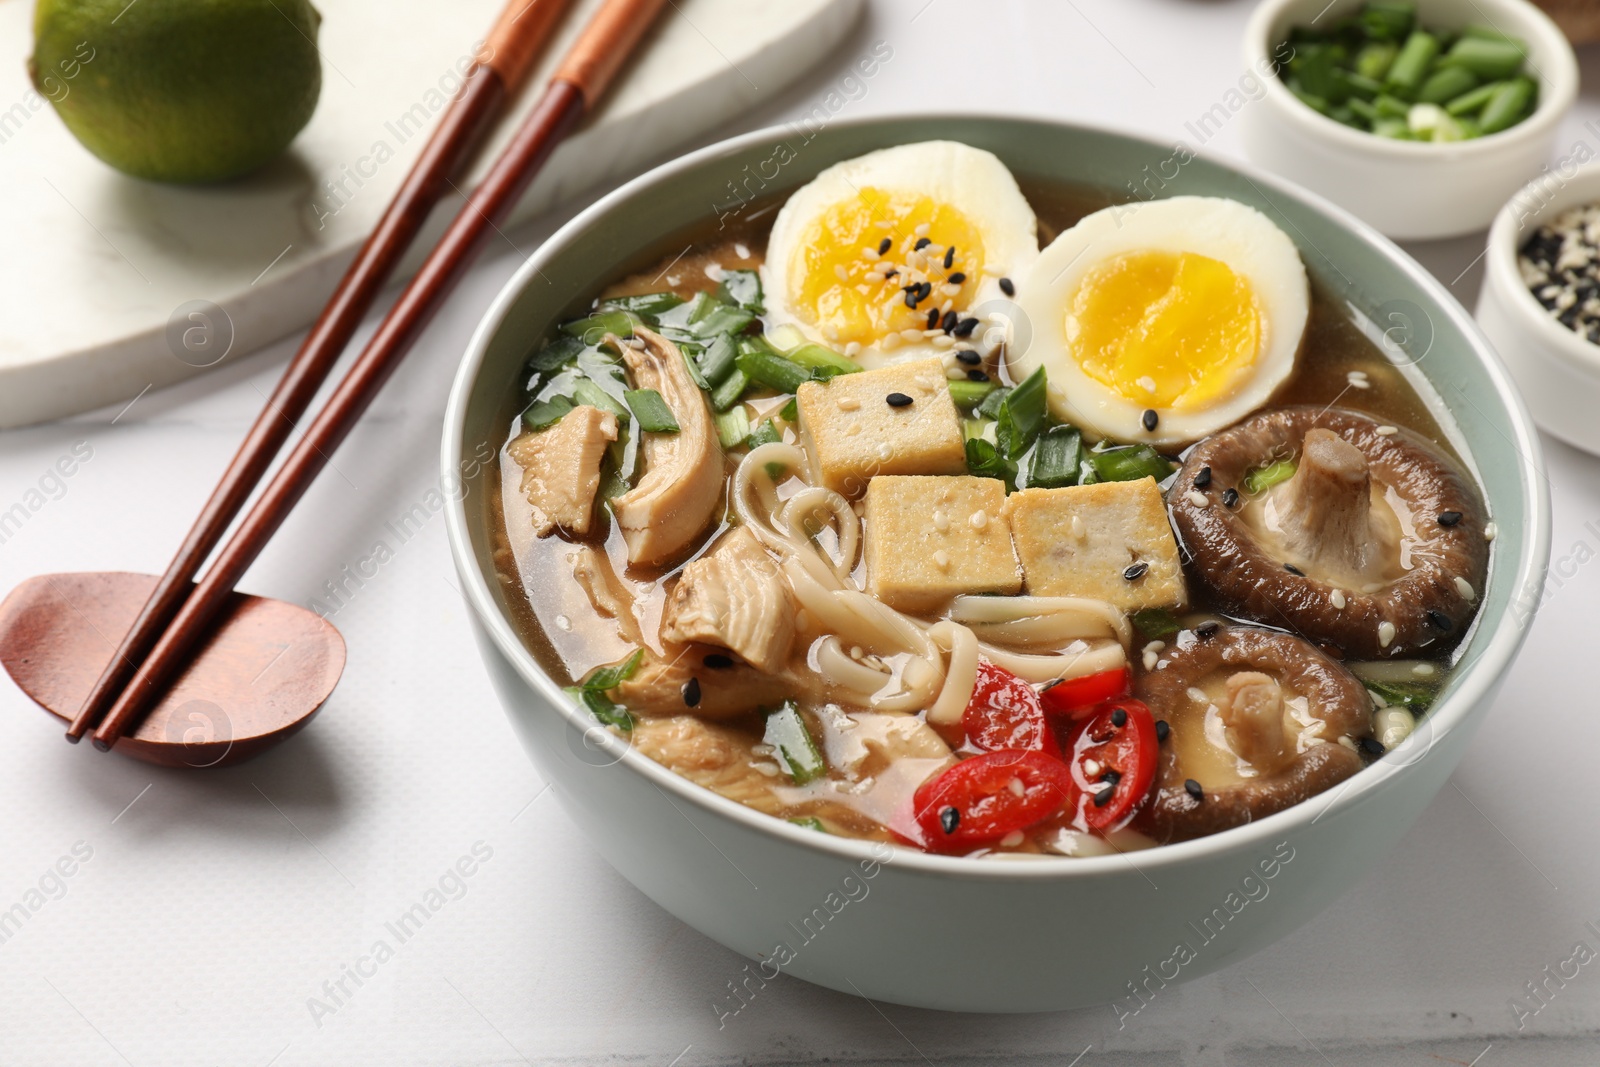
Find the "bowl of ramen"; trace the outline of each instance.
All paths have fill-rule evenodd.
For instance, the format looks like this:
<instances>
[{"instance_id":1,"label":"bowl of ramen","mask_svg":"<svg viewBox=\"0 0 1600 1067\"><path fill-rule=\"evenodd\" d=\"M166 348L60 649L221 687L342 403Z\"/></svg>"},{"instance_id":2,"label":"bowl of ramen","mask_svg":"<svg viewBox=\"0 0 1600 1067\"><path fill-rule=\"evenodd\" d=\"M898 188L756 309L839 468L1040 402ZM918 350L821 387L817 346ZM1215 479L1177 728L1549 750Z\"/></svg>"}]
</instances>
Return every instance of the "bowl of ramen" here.
<instances>
[{"instance_id":1,"label":"bowl of ramen","mask_svg":"<svg viewBox=\"0 0 1600 1067\"><path fill-rule=\"evenodd\" d=\"M1113 132L1037 121L953 116L869 121L741 136L659 168L602 199L552 236L508 285L474 337L449 401L443 453L451 543L485 662L520 739L577 824L621 874L671 913L751 961L707 999L723 1026L781 973L876 999L954 1010L1035 1011L1108 1001L1125 1018L1169 984L1208 972L1293 930L1380 860L1446 780L1522 642L1540 588L1550 533L1536 436L1499 363L1465 312L1415 262L1349 215L1269 177ZM1133 176L1163 174L1158 196L1127 200Z\"/></svg>"}]
</instances>

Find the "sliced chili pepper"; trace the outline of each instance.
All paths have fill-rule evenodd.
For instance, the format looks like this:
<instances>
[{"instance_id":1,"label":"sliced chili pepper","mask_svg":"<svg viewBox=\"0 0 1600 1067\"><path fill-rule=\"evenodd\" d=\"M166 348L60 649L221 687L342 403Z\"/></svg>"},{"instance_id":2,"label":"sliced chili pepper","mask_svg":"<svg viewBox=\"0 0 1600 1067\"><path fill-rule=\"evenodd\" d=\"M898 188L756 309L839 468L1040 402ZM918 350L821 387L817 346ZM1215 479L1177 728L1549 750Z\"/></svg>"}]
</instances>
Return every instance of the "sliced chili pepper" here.
<instances>
[{"instance_id":1,"label":"sliced chili pepper","mask_svg":"<svg viewBox=\"0 0 1600 1067\"><path fill-rule=\"evenodd\" d=\"M1154 782L1160 750L1153 716L1144 702L1126 697L1104 703L1078 727L1070 744L1068 763L1075 788L1081 796L1078 809L1087 828L1100 832L1121 828L1147 797Z\"/></svg>"},{"instance_id":2,"label":"sliced chili pepper","mask_svg":"<svg viewBox=\"0 0 1600 1067\"><path fill-rule=\"evenodd\" d=\"M1080 794L1066 765L1060 759L1036 750L1010 750L992 751L960 761L922 785L915 793L913 804L916 823L923 836L922 844L931 851L963 851L994 842L1010 833L1030 827L1077 801Z\"/></svg>"},{"instance_id":3,"label":"sliced chili pepper","mask_svg":"<svg viewBox=\"0 0 1600 1067\"><path fill-rule=\"evenodd\" d=\"M1051 683L1041 690L1039 695L1043 708L1048 712L1076 719L1086 718L1104 702L1128 695L1132 690L1132 672L1125 666L1073 679Z\"/></svg>"},{"instance_id":4,"label":"sliced chili pepper","mask_svg":"<svg viewBox=\"0 0 1600 1067\"><path fill-rule=\"evenodd\" d=\"M966 742L982 751L1009 749L1040 750L1059 756L1060 748L1045 716L1038 694L1031 684L987 660L979 659L977 680L962 721Z\"/></svg>"}]
</instances>

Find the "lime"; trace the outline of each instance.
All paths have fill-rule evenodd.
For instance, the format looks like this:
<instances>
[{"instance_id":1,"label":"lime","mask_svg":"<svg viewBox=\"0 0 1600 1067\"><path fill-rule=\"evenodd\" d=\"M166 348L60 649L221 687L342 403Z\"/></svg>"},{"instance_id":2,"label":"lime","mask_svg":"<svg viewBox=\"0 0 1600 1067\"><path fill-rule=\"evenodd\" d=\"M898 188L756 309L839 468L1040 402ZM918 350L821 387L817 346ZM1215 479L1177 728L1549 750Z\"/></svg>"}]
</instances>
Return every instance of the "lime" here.
<instances>
[{"instance_id":1,"label":"lime","mask_svg":"<svg viewBox=\"0 0 1600 1067\"><path fill-rule=\"evenodd\" d=\"M35 16L35 50L28 67L36 87L50 99L68 128L88 150L115 168L142 179L186 183L221 181L246 173L281 153L311 118L320 91L321 71L316 39L321 16L308 0L38 0Z\"/></svg>"}]
</instances>

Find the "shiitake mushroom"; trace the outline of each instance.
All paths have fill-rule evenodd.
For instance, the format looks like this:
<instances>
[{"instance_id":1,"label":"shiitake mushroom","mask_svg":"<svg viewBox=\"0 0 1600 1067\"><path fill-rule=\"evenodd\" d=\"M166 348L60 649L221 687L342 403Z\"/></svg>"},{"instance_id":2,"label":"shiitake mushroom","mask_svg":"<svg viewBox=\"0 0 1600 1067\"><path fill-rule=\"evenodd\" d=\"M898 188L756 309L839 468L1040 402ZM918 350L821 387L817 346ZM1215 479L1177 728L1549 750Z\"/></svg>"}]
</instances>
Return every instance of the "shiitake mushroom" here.
<instances>
[{"instance_id":1,"label":"shiitake mushroom","mask_svg":"<svg viewBox=\"0 0 1600 1067\"><path fill-rule=\"evenodd\" d=\"M1201 442L1190 452L1168 498L1172 516L1193 568L1227 614L1290 630L1356 658L1375 659L1438 654L1454 643L1474 614L1487 569L1486 513L1472 480L1424 437L1353 411L1299 406L1266 411ZM1252 493L1251 473L1290 462L1293 476Z\"/></svg>"}]
</instances>

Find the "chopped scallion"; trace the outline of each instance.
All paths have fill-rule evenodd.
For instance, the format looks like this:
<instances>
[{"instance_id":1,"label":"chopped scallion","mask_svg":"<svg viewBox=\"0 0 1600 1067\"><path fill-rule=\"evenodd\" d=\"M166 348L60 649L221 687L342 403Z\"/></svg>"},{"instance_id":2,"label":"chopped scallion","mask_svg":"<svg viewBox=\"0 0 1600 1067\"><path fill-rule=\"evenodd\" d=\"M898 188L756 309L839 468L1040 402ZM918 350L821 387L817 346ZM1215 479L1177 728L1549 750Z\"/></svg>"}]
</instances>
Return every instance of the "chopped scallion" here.
<instances>
[{"instance_id":1,"label":"chopped scallion","mask_svg":"<svg viewBox=\"0 0 1600 1067\"><path fill-rule=\"evenodd\" d=\"M1077 484L1083 452L1080 432L1074 427L1062 425L1049 428L1040 435L1029 467L1027 480L1030 487L1055 488Z\"/></svg>"},{"instance_id":2,"label":"chopped scallion","mask_svg":"<svg viewBox=\"0 0 1600 1067\"><path fill-rule=\"evenodd\" d=\"M1256 495L1288 479L1296 472L1296 461L1286 459L1276 461L1267 465L1253 469L1246 474L1243 485L1248 495Z\"/></svg>"},{"instance_id":3,"label":"chopped scallion","mask_svg":"<svg viewBox=\"0 0 1600 1067\"><path fill-rule=\"evenodd\" d=\"M803 785L826 774L827 765L794 701L788 701L779 709L767 715L763 742L773 747L777 760L796 785Z\"/></svg>"},{"instance_id":4,"label":"chopped scallion","mask_svg":"<svg viewBox=\"0 0 1600 1067\"><path fill-rule=\"evenodd\" d=\"M1090 453L1089 460L1100 481L1131 481L1153 476L1159 483L1171 475L1174 465L1148 445L1139 444Z\"/></svg>"},{"instance_id":5,"label":"chopped scallion","mask_svg":"<svg viewBox=\"0 0 1600 1067\"><path fill-rule=\"evenodd\" d=\"M951 380L948 384L951 397L957 407L965 411L971 410L980 404L999 387L994 381L977 382L966 380Z\"/></svg>"},{"instance_id":6,"label":"chopped scallion","mask_svg":"<svg viewBox=\"0 0 1600 1067\"><path fill-rule=\"evenodd\" d=\"M536 401L523 411L521 418L526 428L533 431L539 431L553 425L572 409L574 405L567 397L558 395L545 400Z\"/></svg>"},{"instance_id":7,"label":"chopped scallion","mask_svg":"<svg viewBox=\"0 0 1600 1067\"><path fill-rule=\"evenodd\" d=\"M680 427L670 408L658 392L653 389L628 390L624 395L627 406L631 409L640 429L646 432L659 432L674 433L679 432Z\"/></svg>"}]
</instances>

